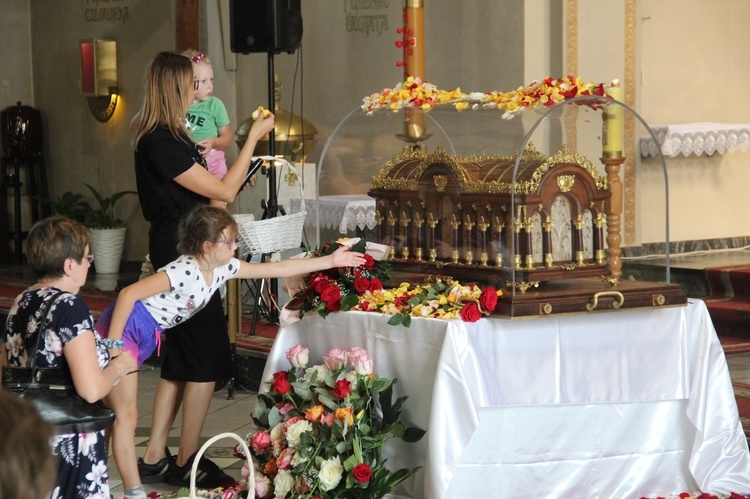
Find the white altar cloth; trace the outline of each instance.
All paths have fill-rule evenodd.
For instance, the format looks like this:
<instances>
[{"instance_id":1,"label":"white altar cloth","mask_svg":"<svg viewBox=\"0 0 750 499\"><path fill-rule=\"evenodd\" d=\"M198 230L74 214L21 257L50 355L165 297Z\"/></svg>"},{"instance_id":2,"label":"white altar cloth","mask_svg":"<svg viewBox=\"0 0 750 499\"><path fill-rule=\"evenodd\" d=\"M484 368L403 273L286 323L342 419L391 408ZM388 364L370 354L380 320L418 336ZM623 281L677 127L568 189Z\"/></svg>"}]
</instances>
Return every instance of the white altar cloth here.
<instances>
[{"instance_id":1,"label":"white altar cloth","mask_svg":"<svg viewBox=\"0 0 750 499\"><path fill-rule=\"evenodd\" d=\"M523 320L483 319L475 323L414 318L410 328L389 326L380 314L360 312L334 313L324 319L311 315L280 330L266 364L262 381L270 383L274 372L289 369L284 353L297 342L307 345L316 363L329 348L364 347L373 357L378 374L398 379L393 396L409 395L403 415L408 423L427 429L426 437L415 445L393 440L386 449L390 468L425 466L424 470L396 491L395 497L457 498L462 497L650 497L684 491L731 492L750 493L750 455L739 419L726 360L703 301L691 299L686 307L635 310Z\"/></svg>"},{"instance_id":2,"label":"white altar cloth","mask_svg":"<svg viewBox=\"0 0 750 499\"><path fill-rule=\"evenodd\" d=\"M739 148L745 152L750 146L750 124L731 124L704 122L671 125L652 125L651 128L656 136L664 156L671 157L676 157L681 154L685 156L696 155L732 152ZM658 155L658 149L650 135L643 135L640 141L641 155L645 157Z\"/></svg>"},{"instance_id":3,"label":"white altar cloth","mask_svg":"<svg viewBox=\"0 0 750 499\"><path fill-rule=\"evenodd\" d=\"M309 197L304 198L307 214L304 225L314 227L319 223L321 228L336 229L342 234L346 234L357 229L364 230L365 228L374 229L376 225L376 203L374 198L364 195L329 195L331 196ZM287 209L288 213L298 212L301 204L301 198L291 198Z\"/></svg>"}]
</instances>

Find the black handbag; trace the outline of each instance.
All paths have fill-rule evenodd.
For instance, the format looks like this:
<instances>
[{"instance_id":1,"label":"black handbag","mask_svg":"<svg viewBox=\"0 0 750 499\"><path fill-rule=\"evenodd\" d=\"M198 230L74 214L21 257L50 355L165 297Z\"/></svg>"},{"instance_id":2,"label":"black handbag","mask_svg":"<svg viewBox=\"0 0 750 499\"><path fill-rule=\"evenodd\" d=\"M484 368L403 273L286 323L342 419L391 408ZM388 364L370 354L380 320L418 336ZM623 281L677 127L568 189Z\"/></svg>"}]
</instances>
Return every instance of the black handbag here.
<instances>
[{"instance_id":1,"label":"black handbag","mask_svg":"<svg viewBox=\"0 0 750 499\"><path fill-rule=\"evenodd\" d=\"M34 405L43 419L55 426L58 434L82 433L102 430L111 426L115 418L115 413L101 402L89 403L79 396L75 390L70 372L67 368L36 368L36 359L48 314L51 306L62 292L58 292L46 304L37 336L36 348L31 354L31 367L2 366L2 386Z\"/></svg>"}]
</instances>

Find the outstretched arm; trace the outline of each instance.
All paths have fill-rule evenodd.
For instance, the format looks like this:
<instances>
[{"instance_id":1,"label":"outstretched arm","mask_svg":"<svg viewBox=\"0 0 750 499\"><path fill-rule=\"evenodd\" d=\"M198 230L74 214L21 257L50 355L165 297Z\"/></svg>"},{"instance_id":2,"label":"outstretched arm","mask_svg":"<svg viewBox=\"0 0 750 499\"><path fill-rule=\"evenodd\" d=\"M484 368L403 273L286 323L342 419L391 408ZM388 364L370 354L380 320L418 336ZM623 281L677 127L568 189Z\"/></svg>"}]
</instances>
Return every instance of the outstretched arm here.
<instances>
[{"instance_id":1,"label":"outstretched arm","mask_svg":"<svg viewBox=\"0 0 750 499\"><path fill-rule=\"evenodd\" d=\"M332 268L345 267L355 267L364 265L365 259L363 253L351 252L347 246L342 246L330 255L312 258L296 258L288 259L277 262L252 263L240 261L240 269L235 278L250 279L282 277L288 277Z\"/></svg>"}]
</instances>

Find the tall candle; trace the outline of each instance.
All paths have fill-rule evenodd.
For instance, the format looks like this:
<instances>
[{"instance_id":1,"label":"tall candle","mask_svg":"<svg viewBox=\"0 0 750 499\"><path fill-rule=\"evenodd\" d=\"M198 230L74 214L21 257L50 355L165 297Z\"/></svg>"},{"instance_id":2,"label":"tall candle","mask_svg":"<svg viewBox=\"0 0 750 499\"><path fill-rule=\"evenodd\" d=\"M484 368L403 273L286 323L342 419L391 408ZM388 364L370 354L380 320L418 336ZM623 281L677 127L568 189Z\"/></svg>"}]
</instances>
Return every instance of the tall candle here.
<instances>
[{"instance_id":1,"label":"tall candle","mask_svg":"<svg viewBox=\"0 0 750 499\"><path fill-rule=\"evenodd\" d=\"M609 104L604 106L603 133L603 157L621 157L622 149L622 133L623 115L622 106L615 104ZM609 88L605 88L605 93L614 100L622 101L622 89L616 79Z\"/></svg>"}]
</instances>

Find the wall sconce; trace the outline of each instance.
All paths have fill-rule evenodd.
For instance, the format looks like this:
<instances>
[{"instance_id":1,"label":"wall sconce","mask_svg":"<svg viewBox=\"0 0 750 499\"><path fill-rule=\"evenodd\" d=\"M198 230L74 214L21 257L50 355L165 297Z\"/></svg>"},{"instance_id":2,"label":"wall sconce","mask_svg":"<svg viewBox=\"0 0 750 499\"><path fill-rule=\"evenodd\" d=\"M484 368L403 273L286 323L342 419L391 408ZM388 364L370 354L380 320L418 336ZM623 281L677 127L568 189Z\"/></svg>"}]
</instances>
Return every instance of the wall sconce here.
<instances>
[{"instance_id":1,"label":"wall sconce","mask_svg":"<svg viewBox=\"0 0 750 499\"><path fill-rule=\"evenodd\" d=\"M99 39L80 40L81 66L81 95L87 97L89 107L94 117L101 122L107 122L114 114L118 99L117 66L117 56L116 41Z\"/></svg>"}]
</instances>

